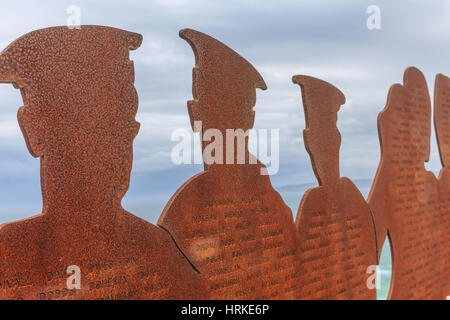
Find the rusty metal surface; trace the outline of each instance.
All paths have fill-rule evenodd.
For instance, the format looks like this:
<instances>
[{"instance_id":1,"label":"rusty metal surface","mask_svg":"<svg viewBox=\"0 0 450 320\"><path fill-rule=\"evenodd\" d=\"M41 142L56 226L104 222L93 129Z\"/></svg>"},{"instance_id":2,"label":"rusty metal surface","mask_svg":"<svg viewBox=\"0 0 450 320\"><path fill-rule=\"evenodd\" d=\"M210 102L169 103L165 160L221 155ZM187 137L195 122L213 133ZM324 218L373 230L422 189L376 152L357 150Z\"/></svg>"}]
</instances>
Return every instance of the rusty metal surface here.
<instances>
[{"instance_id":1,"label":"rusty metal surface","mask_svg":"<svg viewBox=\"0 0 450 320\"><path fill-rule=\"evenodd\" d=\"M411 67L405 71L403 85L395 84L390 88L385 109L378 116L378 127L381 149L381 159L368 200L371 209L375 219L378 245L380 249L388 236L391 245L393 269L389 299L441 299L442 281L441 283L442 265L439 249L439 216L440 208L438 184L436 177L425 169L424 163L429 160L431 125L431 104L426 81L423 75L418 69Z\"/></svg>"},{"instance_id":2,"label":"rusty metal surface","mask_svg":"<svg viewBox=\"0 0 450 320\"><path fill-rule=\"evenodd\" d=\"M405 71L404 83L391 86L385 108L378 116L381 159L367 203L351 180L339 176L340 134L336 126L338 110L346 102L343 93L327 82L307 76L294 76L292 81L301 87L306 120L304 140L319 186L306 192L300 204L295 224L290 210L272 186L265 166L248 151L248 136L244 140L245 164L240 164L238 149L226 145L227 129L252 129L255 117L256 89L267 89L264 80L252 65L229 47L205 34L189 29L181 30L179 35L192 46L196 62L193 72L193 100L187 103L192 128L203 133L214 128L224 137L223 162L232 151L231 163L205 163L203 172L193 177L180 187L167 204L156 227L121 208L121 200L128 189L132 164L133 141L139 130L135 117L139 101L134 86L134 67L128 53L141 45L142 35L108 27L84 26L79 29L56 27L34 31L14 41L0 55L0 82L11 83L21 90L24 104L18 111L18 120L30 153L41 160L43 212L31 218L0 225L0 299L376 299L376 291L369 287L369 267L376 265L384 242L389 238L393 257L393 271L389 299L443 299L450 294L449 273L450 210L450 78L437 74L435 86L434 121L443 168L438 179L424 168L430 154L431 104L425 77L413 66ZM76 265L81 269L81 290L67 288L67 267ZM201 146L205 156L215 141L204 139Z\"/></svg>"},{"instance_id":3,"label":"rusty metal surface","mask_svg":"<svg viewBox=\"0 0 450 320\"><path fill-rule=\"evenodd\" d=\"M299 299L376 299L376 291L374 287L369 288L367 283L370 276L367 272L368 268L377 264L377 250L373 217L365 200L355 185L347 178L341 178L339 171L339 153L341 138L336 124L338 111L345 102L345 97L337 88L326 82L312 77L298 75L293 77L293 82L301 86L306 122L304 133L304 143L309 154L314 171L320 186L308 190L302 198L295 223L298 237L298 252L300 281L299 286Z\"/></svg>"},{"instance_id":4,"label":"rusty metal surface","mask_svg":"<svg viewBox=\"0 0 450 320\"><path fill-rule=\"evenodd\" d=\"M129 58L129 50L137 49L143 40L141 35L113 28L97 26L82 26L80 30L63 27L48 28L29 33L10 44L0 55L0 82L13 83L20 88L25 106L19 109L18 119L32 156L41 157L41 175L43 202L42 214L20 221L5 224L0 227L0 298L15 299L130 299L192 299L205 297L197 273L179 251L170 237L165 231L125 211L121 205L121 200L128 188L132 163L132 144L140 126L134 119L139 104L134 84L134 67ZM66 268L75 264L81 268L81 290L68 290Z\"/></svg>"},{"instance_id":5,"label":"rusty metal surface","mask_svg":"<svg viewBox=\"0 0 450 320\"><path fill-rule=\"evenodd\" d=\"M439 218L439 229L440 227L439 243L442 265L443 263L442 278L443 287L442 296L443 299L450 295L450 209L449 211L450 203L450 79L442 74L438 74L435 79L434 104L434 119L436 134L442 167L439 177L440 198L441 202Z\"/></svg>"},{"instance_id":6,"label":"rusty metal surface","mask_svg":"<svg viewBox=\"0 0 450 320\"><path fill-rule=\"evenodd\" d=\"M279 195L273 188L268 175L261 175L261 169L266 169L262 163L252 164L236 164L236 157L234 164L217 164L205 165L205 171L191 178L174 194L164 210L158 224L168 230L178 245L190 260L208 279L208 288L211 299L295 299L298 282L296 278L295 233L292 214ZM256 101L256 88L266 89L263 79L250 63L222 43L202 33L192 30L182 30L179 35L190 43L195 53L196 63L193 73L193 92L194 100L188 102L189 113L192 122L201 120L203 132L214 127L225 136L225 129L249 129L253 126L254 118L253 108ZM253 156L248 151L247 140L245 146L246 159ZM203 140L203 150L210 144Z\"/></svg>"}]
</instances>

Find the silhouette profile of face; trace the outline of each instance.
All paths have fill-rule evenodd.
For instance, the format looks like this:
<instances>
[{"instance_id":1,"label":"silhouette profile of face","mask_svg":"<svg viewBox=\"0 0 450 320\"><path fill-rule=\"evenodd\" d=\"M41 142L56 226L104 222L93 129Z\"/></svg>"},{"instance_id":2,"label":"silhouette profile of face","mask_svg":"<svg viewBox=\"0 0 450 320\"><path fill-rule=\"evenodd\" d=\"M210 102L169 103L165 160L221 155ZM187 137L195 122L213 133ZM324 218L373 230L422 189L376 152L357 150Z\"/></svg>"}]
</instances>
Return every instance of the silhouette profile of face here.
<instances>
[{"instance_id":1,"label":"silhouette profile of face","mask_svg":"<svg viewBox=\"0 0 450 320\"><path fill-rule=\"evenodd\" d=\"M18 112L18 120L31 154L36 157L41 157L43 194L47 201L71 195L74 201L85 204L112 199L120 202L128 187L132 161L132 144L140 126L135 120L138 102L137 94L133 85L134 79L134 65L129 59L129 50L138 48L142 40L140 35L113 28L96 26L82 26L81 29L69 29L65 27L56 27L38 30L25 35L12 43L0 54L0 82L12 82L21 89L24 105ZM56 184L59 192L52 191L46 192L46 187Z\"/></svg>"},{"instance_id":2,"label":"silhouette profile of face","mask_svg":"<svg viewBox=\"0 0 450 320\"><path fill-rule=\"evenodd\" d=\"M389 91L386 107L380 114L378 119L379 125L384 129L380 131L380 135L382 143L383 151L388 153L393 151L389 142L393 138L389 135L394 135L396 139L399 139L404 146L401 151L395 151L395 157L407 160L413 160L417 163L423 163L429 161L430 149L431 125L431 103L425 78L421 71L414 67L406 68L404 75L403 84L394 84Z\"/></svg>"},{"instance_id":3,"label":"silhouette profile of face","mask_svg":"<svg viewBox=\"0 0 450 320\"><path fill-rule=\"evenodd\" d=\"M338 129L336 125L337 119L337 114L341 105L345 104L345 97L340 90L325 81L311 77L310 76L293 76L293 82L300 85L302 92L302 96L305 113L306 125L304 132L305 145L312 161L314 170L320 185L334 184L339 178L339 153L341 142L341 137Z\"/></svg>"},{"instance_id":4,"label":"silhouette profile of face","mask_svg":"<svg viewBox=\"0 0 450 320\"><path fill-rule=\"evenodd\" d=\"M410 122L410 127L411 142L415 147L416 158L421 162L428 162L430 154L431 121L431 104L427 84L424 76L422 72L416 68L410 67L405 71L404 78L405 98L406 96L405 106L408 110L408 119L412 119Z\"/></svg>"},{"instance_id":5,"label":"silhouette profile of face","mask_svg":"<svg viewBox=\"0 0 450 320\"><path fill-rule=\"evenodd\" d=\"M255 114L253 108L256 102L256 88L267 89L263 79L251 64L234 51L222 43L207 35L191 29L180 30L180 37L186 40L191 46L194 52L197 64L193 70L193 92L194 100L187 102L192 125L194 130L194 121L202 121L202 130L217 129L225 133L225 129L241 129L245 131L253 127Z\"/></svg>"}]
</instances>

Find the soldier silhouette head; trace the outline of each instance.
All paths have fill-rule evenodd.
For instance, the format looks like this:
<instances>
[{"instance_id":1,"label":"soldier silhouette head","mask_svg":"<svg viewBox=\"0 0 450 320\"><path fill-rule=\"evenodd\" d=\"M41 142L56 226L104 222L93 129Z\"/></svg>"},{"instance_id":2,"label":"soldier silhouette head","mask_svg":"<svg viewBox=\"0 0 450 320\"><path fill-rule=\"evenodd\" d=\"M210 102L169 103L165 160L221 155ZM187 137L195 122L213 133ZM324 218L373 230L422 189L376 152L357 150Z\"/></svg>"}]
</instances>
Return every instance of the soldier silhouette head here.
<instances>
[{"instance_id":1,"label":"soldier silhouette head","mask_svg":"<svg viewBox=\"0 0 450 320\"><path fill-rule=\"evenodd\" d=\"M226 129L240 129L247 131L253 127L255 116L253 108L256 102L256 87L263 90L267 88L263 79L256 69L245 59L224 44L205 34L191 29L180 30L180 36L190 44L195 54L195 66L193 70L193 94L194 100L188 101L188 109L193 130L198 130L193 123L200 120L202 124L201 130L218 129L225 138ZM203 151L208 143L203 142ZM224 137L224 156L226 151ZM247 153L248 137L245 147Z\"/></svg>"},{"instance_id":2,"label":"soldier silhouette head","mask_svg":"<svg viewBox=\"0 0 450 320\"><path fill-rule=\"evenodd\" d=\"M388 135L395 131L397 137L402 137L402 144L408 145L408 148L396 153L395 157L401 159L413 160L419 163L429 162L430 152L431 122L431 107L429 93L425 78L421 71L414 67L410 67L405 70L403 80L403 84L396 84L391 87L388 96L386 107L379 115L378 119L379 127L384 129L380 131L380 141L383 153L387 153L386 157L393 156L388 154L392 151L389 144L382 143L391 139Z\"/></svg>"},{"instance_id":3,"label":"soldier silhouette head","mask_svg":"<svg viewBox=\"0 0 450 320\"><path fill-rule=\"evenodd\" d=\"M303 105L305 112L306 128L303 133L306 148L310 156L314 171L320 185L333 185L338 182L340 177L339 170L339 151L341 143L341 138L340 133L336 125L337 119L337 114L341 105L345 104L345 97L341 91L332 85L322 80L307 76L298 75L293 77L293 82L300 85L302 92Z\"/></svg>"},{"instance_id":4,"label":"soldier silhouette head","mask_svg":"<svg viewBox=\"0 0 450 320\"><path fill-rule=\"evenodd\" d=\"M404 85L406 88L410 88L411 94L408 92L407 99L407 103L410 105L416 104L420 110L420 115L418 116L419 124L411 127L411 137L416 147L416 153L417 159L423 162L428 162L430 157L431 120L432 115L429 91L426 84L426 80L422 72L416 68L408 68L405 73L404 78ZM424 97L417 101L412 94L422 93Z\"/></svg>"},{"instance_id":5,"label":"soldier silhouette head","mask_svg":"<svg viewBox=\"0 0 450 320\"><path fill-rule=\"evenodd\" d=\"M24 106L18 110L18 120L29 150L32 155L41 158L41 180L44 205L44 212L50 213L55 207L61 209L73 208L88 209L107 206L118 206L128 187L132 161L132 142L138 131L140 125L135 120L138 102L137 94L133 85L134 77L134 69L133 62L129 60L129 51L139 47L143 37L137 34L109 27L91 26L83 26L81 30L64 27L55 27L39 30L26 34L9 45L0 55L0 82L12 83L21 90Z\"/></svg>"}]
</instances>

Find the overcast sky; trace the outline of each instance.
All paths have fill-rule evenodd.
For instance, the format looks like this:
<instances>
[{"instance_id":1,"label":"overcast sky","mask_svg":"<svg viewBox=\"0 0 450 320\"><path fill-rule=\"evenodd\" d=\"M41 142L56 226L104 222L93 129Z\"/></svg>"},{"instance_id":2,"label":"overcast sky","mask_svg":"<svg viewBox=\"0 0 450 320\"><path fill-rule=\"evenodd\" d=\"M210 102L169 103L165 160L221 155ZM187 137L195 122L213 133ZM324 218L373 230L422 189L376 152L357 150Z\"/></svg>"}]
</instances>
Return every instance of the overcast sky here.
<instances>
[{"instance_id":1,"label":"overcast sky","mask_svg":"<svg viewBox=\"0 0 450 320\"><path fill-rule=\"evenodd\" d=\"M50 26L65 25L68 18L67 7L72 4L81 7L81 23L111 26L140 33L145 37L141 48L131 54L136 70L136 85L140 101L137 119L141 124L141 130L135 141L134 164L130 189L124 200L124 208L154 223L165 204L181 184L194 174L202 170L202 166L188 165L175 166L171 161L170 152L175 143L170 140L173 130L180 128L190 129L185 100L192 99L191 80L194 57L190 46L178 36L178 30L189 27L207 33L231 47L254 65L265 79L269 90L257 92L255 128L276 128L280 130L280 171L271 177L272 183L296 214L298 205L305 189L317 185L302 139L304 116L299 87L291 83L293 74L304 74L320 78L334 84L346 95L347 101L339 113L338 126L342 135L341 160L341 174L354 180L366 196L379 161L379 145L375 118L385 105L388 89L394 83L401 82L405 68L413 65L424 71L429 88L433 89L435 73L450 74L448 59L450 51L450 3L444 0L412 1L301 1L270 1L236 0L220 1L149 0L133 1L2 1L0 8L0 46L4 48L15 39L28 32ZM0 202L0 223L31 216L41 211L39 176L39 160L30 157L16 121L17 108L22 105L21 94L10 85L2 84L0 88L2 111L0 115ZM366 27L367 7L373 4L381 8L381 30L370 30ZM426 166L436 174L441 168L433 131L430 163Z\"/></svg>"}]
</instances>

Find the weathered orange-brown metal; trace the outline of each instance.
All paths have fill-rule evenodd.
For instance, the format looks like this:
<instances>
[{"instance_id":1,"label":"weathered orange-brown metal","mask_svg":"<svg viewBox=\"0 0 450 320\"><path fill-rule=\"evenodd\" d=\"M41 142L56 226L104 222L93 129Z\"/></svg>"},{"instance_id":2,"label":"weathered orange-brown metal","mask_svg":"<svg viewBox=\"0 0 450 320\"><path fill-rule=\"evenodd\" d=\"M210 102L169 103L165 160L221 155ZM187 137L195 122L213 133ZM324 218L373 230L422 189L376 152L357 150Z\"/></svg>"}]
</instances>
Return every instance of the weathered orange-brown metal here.
<instances>
[{"instance_id":1,"label":"weathered orange-brown metal","mask_svg":"<svg viewBox=\"0 0 450 320\"><path fill-rule=\"evenodd\" d=\"M230 155L231 163L205 163L205 171L191 178L175 193L163 211L158 224L169 231L183 252L208 280L208 291L212 299L295 299L298 286L296 259L295 231L291 212L271 184L264 165L248 152L248 138L245 138L245 164L239 164L235 147L224 146L223 155ZM193 73L193 101L188 102L189 113L193 126L197 129L194 121L202 121L200 129L205 133L209 129L217 129L224 138L228 129L241 129L245 131L252 128L254 120L253 108L256 101L256 88L266 89L266 85L256 69L238 54L220 42L202 33L190 29L180 31L180 36L189 42L195 53L196 63ZM213 142L203 139L204 158Z\"/></svg>"},{"instance_id":2,"label":"weathered orange-brown metal","mask_svg":"<svg viewBox=\"0 0 450 320\"><path fill-rule=\"evenodd\" d=\"M379 114L378 125L382 156L368 201L370 208L354 184L339 174L340 134L336 126L337 112L345 102L345 96L329 83L307 76L294 76L293 81L301 86L306 120L304 139L319 185L304 194L294 225L291 212L271 184L266 167L248 152L248 135L238 136L253 127L257 88L266 89L265 81L251 64L224 44L202 33L188 29L180 31L180 36L192 46L196 59L193 75L193 101L187 102L192 128L204 134L202 142L205 170L182 185L166 206L156 227L122 209L121 200L128 189L132 164L132 144L140 126L135 120L139 100L134 85L134 68L128 52L141 46L142 36L110 27L83 26L79 29L56 27L34 31L16 40L0 53L0 82L11 83L21 90L24 104L18 111L18 119L30 153L40 158L43 205L42 214L27 219L0 225L0 299L375 299L375 266L385 239L390 239L393 257L393 273L389 299L443 299L450 294L448 275L450 271L448 242L450 235L449 203L450 199L450 79L442 75L435 77L435 126L443 168L438 181L424 166L430 151L431 104L424 75L416 68L406 69L403 85L391 86L385 109ZM67 270L80 270L81 289L70 287L77 274L68 274Z\"/></svg>"},{"instance_id":3,"label":"weathered orange-brown metal","mask_svg":"<svg viewBox=\"0 0 450 320\"><path fill-rule=\"evenodd\" d=\"M443 285L442 295L442 299L446 299L450 294L450 209L449 211L450 203L450 79L442 74L438 74L435 79L434 104L434 119L436 134L441 161L443 167L439 176L440 200L439 223L438 228L440 228L439 243L438 242L441 258L439 264L443 264L441 281Z\"/></svg>"},{"instance_id":4,"label":"weathered orange-brown metal","mask_svg":"<svg viewBox=\"0 0 450 320\"><path fill-rule=\"evenodd\" d=\"M431 104L426 81L422 73L413 66L405 71L403 85L395 84L390 88L385 109L378 116L378 127L381 149L381 159L368 200L371 209L375 219L378 247L381 248L388 235L391 245L393 269L388 299L440 299L442 290L442 263L439 250L439 214L440 208L438 184L435 176L425 169L424 163L429 160L431 125Z\"/></svg>"},{"instance_id":5,"label":"weathered orange-brown metal","mask_svg":"<svg viewBox=\"0 0 450 320\"><path fill-rule=\"evenodd\" d=\"M373 218L366 201L352 181L347 178L341 178L339 171L339 153L341 138L336 124L338 111L345 102L345 98L342 92L332 85L322 80L306 76L297 75L293 77L293 82L301 86L306 122L304 133L304 142L310 157L315 174L320 186L309 190L303 196L295 223L298 237L298 253L300 281L299 286L299 299L376 299L376 281L377 248Z\"/></svg>"},{"instance_id":6,"label":"weathered orange-brown metal","mask_svg":"<svg viewBox=\"0 0 450 320\"><path fill-rule=\"evenodd\" d=\"M64 27L53 27L32 32L23 36L8 46L0 55L0 82L14 83L21 90L24 106L19 109L18 119L29 149L33 156L41 158L41 175L43 202L42 214L20 221L5 224L0 227L0 299L186 299L205 298L199 276L175 245L168 233L122 209L121 200L128 188L132 163L132 144L140 126L135 120L139 100L134 85L134 64L129 59L129 50L137 49L143 40L141 35L113 28L97 26L81 26L81 30ZM70 265L80 267L81 290L66 286L70 275L65 273Z\"/></svg>"}]
</instances>

